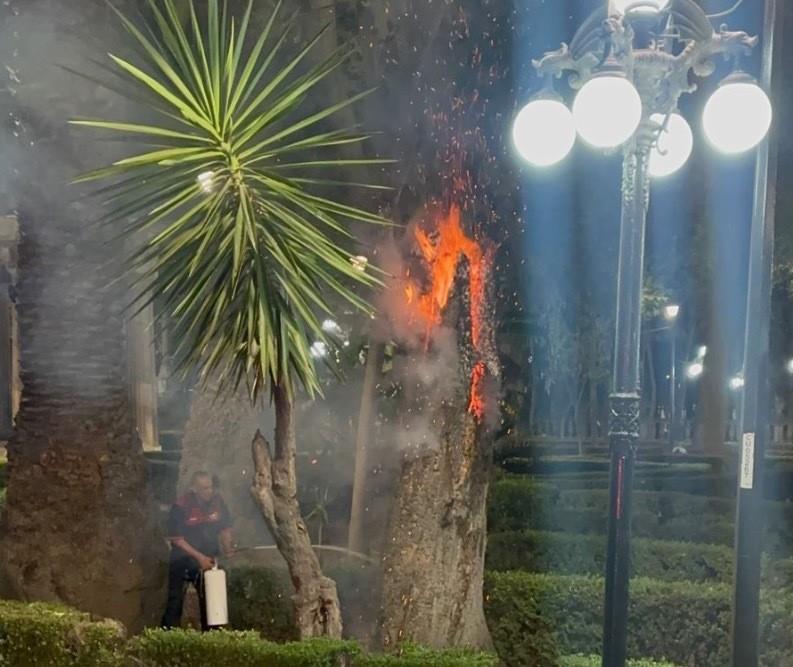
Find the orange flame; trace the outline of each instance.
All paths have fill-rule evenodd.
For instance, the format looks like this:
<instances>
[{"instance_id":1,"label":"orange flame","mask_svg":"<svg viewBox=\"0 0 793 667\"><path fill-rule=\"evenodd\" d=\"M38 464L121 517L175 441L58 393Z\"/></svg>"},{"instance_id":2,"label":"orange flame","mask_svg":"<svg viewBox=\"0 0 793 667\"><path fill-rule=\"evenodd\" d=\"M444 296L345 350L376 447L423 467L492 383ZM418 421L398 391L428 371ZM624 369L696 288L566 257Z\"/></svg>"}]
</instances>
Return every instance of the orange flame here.
<instances>
[{"instance_id":1,"label":"orange flame","mask_svg":"<svg viewBox=\"0 0 793 667\"><path fill-rule=\"evenodd\" d=\"M471 340L475 351L479 351L484 313L485 286L490 257L482 249L476 241L466 236L461 224L461 208L454 203L446 215L439 220L434 235L415 227L415 241L429 272L429 290L422 293L416 283L408 278L404 290L408 305L412 305L427 329L427 345L433 328L442 322L442 314L449 301L459 261L464 256L469 263L469 279L471 330ZM486 369L484 362L478 361L472 371L470 399L468 408L469 412L481 420L484 413L483 385Z\"/></svg>"},{"instance_id":2,"label":"orange flame","mask_svg":"<svg viewBox=\"0 0 793 667\"><path fill-rule=\"evenodd\" d=\"M486 370L486 366L484 362L479 360L472 371L470 397L468 411L475 416L480 422L484 415L485 408L483 387Z\"/></svg>"}]
</instances>

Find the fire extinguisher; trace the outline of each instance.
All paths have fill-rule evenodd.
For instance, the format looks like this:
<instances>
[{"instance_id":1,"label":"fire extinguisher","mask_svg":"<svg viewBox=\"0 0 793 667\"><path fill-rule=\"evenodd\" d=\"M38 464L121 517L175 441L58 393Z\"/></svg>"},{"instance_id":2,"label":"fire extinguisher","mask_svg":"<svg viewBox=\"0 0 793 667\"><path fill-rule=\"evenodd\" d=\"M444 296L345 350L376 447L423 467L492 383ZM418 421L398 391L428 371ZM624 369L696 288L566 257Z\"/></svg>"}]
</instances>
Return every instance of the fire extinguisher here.
<instances>
[{"instance_id":1,"label":"fire extinguisher","mask_svg":"<svg viewBox=\"0 0 793 667\"><path fill-rule=\"evenodd\" d=\"M228 612L227 595L226 574L224 570L218 568L216 562L211 569L203 572L203 583L206 612L206 619L208 627L214 627L223 626L228 624Z\"/></svg>"}]
</instances>

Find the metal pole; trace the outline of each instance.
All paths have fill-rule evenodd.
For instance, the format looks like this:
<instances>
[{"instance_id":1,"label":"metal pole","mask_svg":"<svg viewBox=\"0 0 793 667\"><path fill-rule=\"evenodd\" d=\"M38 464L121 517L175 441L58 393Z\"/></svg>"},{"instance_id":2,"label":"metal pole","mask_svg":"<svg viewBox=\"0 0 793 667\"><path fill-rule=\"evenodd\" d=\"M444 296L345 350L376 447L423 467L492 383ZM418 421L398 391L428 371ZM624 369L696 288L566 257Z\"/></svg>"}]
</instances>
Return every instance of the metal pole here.
<instances>
[{"instance_id":1,"label":"metal pole","mask_svg":"<svg viewBox=\"0 0 793 667\"><path fill-rule=\"evenodd\" d=\"M625 667L630 557L630 530L632 481L636 446L639 436L640 344L645 225L649 195L648 163L649 145L646 128L642 127L625 151L623 162L622 201L619 262L618 266L613 378L610 399L609 442L611 457L610 501L605 588L603 646L603 667Z\"/></svg>"},{"instance_id":2,"label":"metal pole","mask_svg":"<svg viewBox=\"0 0 793 667\"><path fill-rule=\"evenodd\" d=\"M738 477L735 543L735 571L733 605L731 663L733 667L756 667L758 663L758 637L760 576L763 528L763 483L770 414L769 361L769 337L771 306L771 283L774 235L776 173L777 167L776 144L770 133L759 148L756 162L754 204L751 232L744 357L744 386L741 416L741 453ZM770 93L771 87L777 4L775 0L765 0L761 85Z\"/></svg>"},{"instance_id":3,"label":"metal pole","mask_svg":"<svg viewBox=\"0 0 793 667\"><path fill-rule=\"evenodd\" d=\"M676 358L676 330L674 322L670 328L671 344L671 362L670 383L669 440L674 445L676 434L676 367L677 363Z\"/></svg>"}]
</instances>

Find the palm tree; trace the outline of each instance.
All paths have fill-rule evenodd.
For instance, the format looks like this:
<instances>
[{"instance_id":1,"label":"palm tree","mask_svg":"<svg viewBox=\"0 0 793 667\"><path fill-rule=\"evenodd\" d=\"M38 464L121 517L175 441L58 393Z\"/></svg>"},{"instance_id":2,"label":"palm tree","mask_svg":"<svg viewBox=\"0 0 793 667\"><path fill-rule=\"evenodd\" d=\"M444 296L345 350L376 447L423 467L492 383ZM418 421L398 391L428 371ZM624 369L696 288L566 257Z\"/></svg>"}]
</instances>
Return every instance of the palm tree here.
<instances>
[{"instance_id":1,"label":"palm tree","mask_svg":"<svg viewBox=\"0 0 793 667\"><path fill-rule=\"evenodd\" d=\"M118 16L140 52L140 63L110 55L129 93L148 100L146 110L160 120L148 124L86 119L74 123L128 138L138 138L148 149L84 176L81 181L109 181L98 191L108 208L104 222L124 225L125 234L148 235L131 258L131 266L146 273L139 292L159 296L181 371L199 370L200 376L228 392L245 385L253 403L268 393L274 405L276 425L273 450L258 431L253 441L255 476L252 493L290 569L298 626L303 636L341 635L341 620L335 583L323 575L296 499L294 401L299 388L312 395L320 390L314 358L332 346L320 323L334 301L366 312L370 308L355 289L376 284L376 276L356 262L345 245L353 241L347 222L384 223L382 218L322 194L320 188L336 188L340 181L321 175L330 168L336 177L345 166L382 164L383 160L324 156L321 152L367 139L353 128L329 129L327 119L365 96L366 92L317 109L303 110L318 85L344 62L351 52L343 46L302 73L298 73L319 40L319 34L288 60L283 48L290 29L275 30L278 6L257 38L248 40L253 0L238 23L221 0L207 0L205 14L200 17L192 0L188 2L190 28L184 29L174 0L147 1L151 19L142 30L119 11Z\"/></svg>"}]
</instances>

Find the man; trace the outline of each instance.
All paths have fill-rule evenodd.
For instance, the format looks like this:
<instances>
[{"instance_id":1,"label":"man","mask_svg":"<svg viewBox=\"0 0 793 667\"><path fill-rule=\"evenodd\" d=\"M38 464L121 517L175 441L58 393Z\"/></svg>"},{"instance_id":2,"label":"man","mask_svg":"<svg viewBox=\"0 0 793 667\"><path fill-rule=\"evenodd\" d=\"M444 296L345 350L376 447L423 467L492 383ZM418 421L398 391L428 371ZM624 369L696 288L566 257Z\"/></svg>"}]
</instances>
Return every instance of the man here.
<instances>
[{"instance_id":1,"label":"man","mask_svg":"<svg viewBox=\"0 0 793 667\"><path fill-rule=\"evenodd\" d=\"M231 518L222 497L217 493L212 479L206 471L199 471L192 476L190 491L175 502L170 511L168 522L168 538L172 546L169 573L167 606L162 621L162 628L180 627L186 584L193 583L199 596L202 629L207 631L205 602L202 586L202 572L214 567L218 554L229 556L232 550Z\"/></svg>"}]
</instances>

